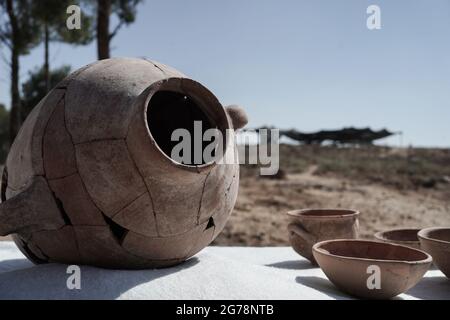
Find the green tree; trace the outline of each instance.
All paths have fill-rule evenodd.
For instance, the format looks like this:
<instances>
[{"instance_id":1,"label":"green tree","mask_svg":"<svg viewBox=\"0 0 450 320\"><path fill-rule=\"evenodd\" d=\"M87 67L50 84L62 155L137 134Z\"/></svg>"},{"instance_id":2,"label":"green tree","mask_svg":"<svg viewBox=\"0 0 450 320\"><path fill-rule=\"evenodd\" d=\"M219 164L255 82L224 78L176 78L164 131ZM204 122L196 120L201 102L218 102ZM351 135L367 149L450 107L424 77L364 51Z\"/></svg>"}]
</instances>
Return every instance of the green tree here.
<instances>
[{"instance_id":1,"label":"green tree","mask_svg":"<svg viewBox=\"0 0 450 320\"><path fill-rule=\"evenodd\" d=\"M28 78L22 85L22 111L21 118L23 122L27 116L36 105L44 98L47 93L47 77L45 68L43 67L28 73ZM70 73L70 66L65 65L59 68L52 70L49 75L49 83L51 87L54 87Z\"/></svg>"},{"instance_id":2,"label":"green tree","mask_svg":"<svg viewBox=\"0 0 450 320\"><path fill-rule=\"evenodd\" d=\"M35 18L39 24L41 37L44 44L44 63L43 68L46 84L46 88L47 92L51 90L50 77L49 52L50 52L49 44L54 41L63 42L78 45L85 45L91 42L94 37L94 31L92 27L92 18L84 13L82 16L81 25L81 29L69 30L66 25L67 15L67 8L72 4L72 0L40 0L34 2L32 11Z\"/></svg>"},{"instance_id":3,"label":"green tree","mask_svg":"<svg viewBox=\"0 0 450 320\"><path fill-rule=\"evenodd\" d=\"M9 134L10 142L12 143L21 125L21 116L20 93L19 88L20 56L28 54L32 48L36 46L39 42L39 35L35 31L38 26L37 22L32 13L32 4L33 0L0 0L0 40L3 46L7 47L10 52L10 59L9 63L11 83L11 104L9 122Z\"/></svg>"},{"instance_id":4,"label":"green tree","mask_svg":"<svg viewBox=\"0 0 450 320\"><path fill-rule=\"evenodd\" d=\"M110 58L110 45L111 41L119 31L123 25L127 25L132 23L135 21L137 5L143 1L141 0L97 0L97 7L96 5L97 14L96 31L98 60ZM111 14L115 14L118 20L117 25L110 31L110 18Z\"/></svg>"}]
</instances>

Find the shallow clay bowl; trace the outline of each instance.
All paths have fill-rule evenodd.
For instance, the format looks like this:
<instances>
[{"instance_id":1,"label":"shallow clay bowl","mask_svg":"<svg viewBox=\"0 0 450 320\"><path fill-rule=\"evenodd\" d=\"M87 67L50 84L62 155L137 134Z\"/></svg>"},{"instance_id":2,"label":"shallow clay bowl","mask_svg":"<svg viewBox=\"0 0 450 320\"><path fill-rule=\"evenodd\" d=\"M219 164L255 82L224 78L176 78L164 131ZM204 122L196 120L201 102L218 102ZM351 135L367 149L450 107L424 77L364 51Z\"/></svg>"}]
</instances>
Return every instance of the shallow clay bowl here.
<instances>
[{"instance_id":1,"label":"shallow clay bowl","mask_svg":"<svg viewBox=\"0 0 450 320\"><path fill-rule=\"evenodd\" d=\"M376 239L385 242L402 245L417 249L421 249L420 242L418 237L418 233L421 229L409 228L405 228L401 229L395 229L379 232L374 235Z\"/></svg>"},{"instance_id":2,"label":"shallow clay bowl","mask_svg":"<svg viewBox=\"0 0 450 320\"><path fill-rule=\"evenodd\" d=\"M420 241L422 249L430 254L433 258L434 264L450 279L450 227L444 228L440 228L436 227L434 228L428 228L421 230L418 234Z\"/></svg>"},{"instance_id":3,"label":"shallow clay bowl","mask_svg":"<svg viewBox=\"0 0 450 320\"><path fill-rule=\"evenodd\" d=\"M379 299L388 299L406 291L415 285L423 276L430 266L432 260L431 256L422 251L405 246L375 241L357 240L330 240L317 243L313 247L313 253L316 260L328 278L341 290L351 295L362 298ZM379 270L379 288L369 289L368 283L373 285L374 268Z\"/></svg>"}]
</instances>

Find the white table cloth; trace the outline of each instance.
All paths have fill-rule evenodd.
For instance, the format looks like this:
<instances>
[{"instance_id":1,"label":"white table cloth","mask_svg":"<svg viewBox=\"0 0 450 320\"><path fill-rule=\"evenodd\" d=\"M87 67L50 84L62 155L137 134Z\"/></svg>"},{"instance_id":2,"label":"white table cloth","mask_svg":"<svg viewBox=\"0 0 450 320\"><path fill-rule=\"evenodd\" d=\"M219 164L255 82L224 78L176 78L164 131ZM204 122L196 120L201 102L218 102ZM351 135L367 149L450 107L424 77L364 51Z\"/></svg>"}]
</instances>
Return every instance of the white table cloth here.
<instances>
[{"instance_id":1,"label":"white table cloth","mask_svg":"<svg viewBox=\"0 0 450 320\"><path fill-rule=\"evenodd\" d=\"M127 271L123 270L109 270L86 266L81 266L81 289L68 290L66 283L68 278L67 265L57 264L34 265L25 258L11 241L2 241L0 245L0 299L351 299L337 289L328 280L320 269L312 267L310 263L298 255L290 247L208 247L186 262L176 267L156 270ZM416 286L396 299L450 299L450 281L438 270L432 268Z\"/></svg>"}]
</instances>

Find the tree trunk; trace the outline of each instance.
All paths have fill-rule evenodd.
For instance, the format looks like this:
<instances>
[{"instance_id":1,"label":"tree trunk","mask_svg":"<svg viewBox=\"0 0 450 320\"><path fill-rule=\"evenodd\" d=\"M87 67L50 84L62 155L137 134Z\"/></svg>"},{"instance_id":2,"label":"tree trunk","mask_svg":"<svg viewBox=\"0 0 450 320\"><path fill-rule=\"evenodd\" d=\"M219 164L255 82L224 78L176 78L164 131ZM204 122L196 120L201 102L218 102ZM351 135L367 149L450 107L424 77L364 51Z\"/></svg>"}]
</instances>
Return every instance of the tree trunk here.
<instances>
[{"instance_id":1,"label":"tree trunk","mask_svg":"<svg viewBox=\"0 0 450 320\"><path fill-rule=\"evenodd\" d=\"M13 4L13 0L7 0L6 3L7 13L10 20L11 28L11 97L10 122L9 127L10 143L12 144L19 130L21 123L21 112L19 86L19 50L20 40L19 29L17 23L17 19L14 10Z\"/></svg>"},{"instance_id":2,"label":"tree trunk","mask_svg":"<svg viewBox=\"0 0 450 320\"><path fill-rule=\"evenodd\" d=\"M109 43L110 45L109 26L111 10L111 0L98 0L97 15L97 40L98 58L99 60L106 59L110 58L110 50Z\"/></svg>"},{"instance_id":3,"label":"tree trunk","mask_svg":"<svg viewBox=\"0 0 450 320\"><path fill-rule=\"evenodd\" d=\"M44 28L44 33L45 31L44 38L44 52L45 50L44 57L44 73L46 86L46 90L47 94L51 89L50 84L50 76L49 57L49 30L48 25L49 24L45 23Z\"/></svg>"},{"instance_id":4,"label":"tree trunk","mask_svg":"<svg viewBox=\"0 0 450 320\"><path fill-rule=\"evenodd\" d=\"M10 121L10 126L9 130L10 138L10 144L12 144L20 128L22 120L21 117L20 92L19 94L19 56L18 51L14 43L11 53L11 98Z\"/></svg>"}]
</instances>

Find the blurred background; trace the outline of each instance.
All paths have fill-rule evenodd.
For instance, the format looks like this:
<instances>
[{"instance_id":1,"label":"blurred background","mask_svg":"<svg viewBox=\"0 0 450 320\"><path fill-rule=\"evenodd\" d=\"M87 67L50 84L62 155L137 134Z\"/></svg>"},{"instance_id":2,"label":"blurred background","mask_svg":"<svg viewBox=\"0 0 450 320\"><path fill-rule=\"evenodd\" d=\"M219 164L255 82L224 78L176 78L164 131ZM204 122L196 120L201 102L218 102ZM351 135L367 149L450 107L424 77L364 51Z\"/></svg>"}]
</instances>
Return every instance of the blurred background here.
<instances>
[{"instance_id":1,"label":"blurred background","mask_svg":"<svg viewBox=\"0 0 450 320\"><path fill-rule=\"evenodd\" d=\"M370 238L375 231L393 227L421 227L450 224L450 20L450 2L446 0L423 1L419 0L376 1L356 0L337 1L325 0L234 0L222 1L200 0L0 0L0 163L4 162L10 145L27 115L49 90L72 71L96 60L111 57L146 57L174 67L208 87L224 105L238 103L244 107L250 119L249 128L273 127L281 129L280 170L276 176L264 177L259 175L258 165L241 165L241 182L238 200L232 218L214 244L233 245L285 245L287 241L285 213L289 210L310 207L343 207L361 210L362 236ZM70 4L81 8L81 30L68 30L66 24ZM367 8L374 4L380 8L380 29L370 30L367 26Z\"/></svg>"}]
</instances>

